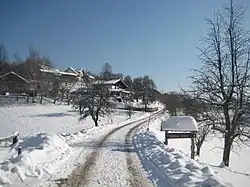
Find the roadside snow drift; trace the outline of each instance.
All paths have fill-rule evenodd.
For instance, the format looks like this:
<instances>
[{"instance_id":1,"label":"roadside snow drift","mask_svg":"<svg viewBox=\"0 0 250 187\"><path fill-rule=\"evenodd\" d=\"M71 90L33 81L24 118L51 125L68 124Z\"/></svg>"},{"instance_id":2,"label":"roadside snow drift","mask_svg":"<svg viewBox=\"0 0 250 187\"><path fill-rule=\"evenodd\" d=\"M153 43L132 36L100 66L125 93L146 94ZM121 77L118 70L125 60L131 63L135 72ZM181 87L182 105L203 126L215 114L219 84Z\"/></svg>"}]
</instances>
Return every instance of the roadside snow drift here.
<instances>
[{"instance_id":1,"label":"roadside snow drift","mask_svg":"<svg viewBox=\"0 0 250 187\"><path fill-rule=\"evenodd\" d=\"M44 172L49 175L54 172L55 172L56 168L54 163L59 163L65 159L71 152L71 148L68 146L60 135L47 133L41 133L34 136L27 136L18 142L14 147L10 147L9 150L4 149L0 150L1 156L4 150L5 152L5 161L0 163L0 185L10 184L14 181L24 181L28 177L40 177ZM19 156L17 153L17 150L20 146L22 148L22 152Z\"/></svg>"},{"instance_id":2,"label":"roadside snow drift","mask_svg":"<svg viewBox=\"0 0 250 187\"><path fill-rule=\"evenodd\" d=\"M158 170L158 176L152 176L150 177L158 181L158 186L162 186L164 184L159 184L159 179L156 178L161 175L165 175L164 177L170 182L172 186L181 187L194 187L198 186L207 187L221 187L226 186L220 182L218 178L216 178L212 169L208 166L204 167L199 164L195 161L176 150L172 148L166 146L160 141L157 138L152 132L146 132L144 133L139 133L134 136L134 142L135 146L144 165L152 165L151 170Z\"/></svg>"}]
</instances>

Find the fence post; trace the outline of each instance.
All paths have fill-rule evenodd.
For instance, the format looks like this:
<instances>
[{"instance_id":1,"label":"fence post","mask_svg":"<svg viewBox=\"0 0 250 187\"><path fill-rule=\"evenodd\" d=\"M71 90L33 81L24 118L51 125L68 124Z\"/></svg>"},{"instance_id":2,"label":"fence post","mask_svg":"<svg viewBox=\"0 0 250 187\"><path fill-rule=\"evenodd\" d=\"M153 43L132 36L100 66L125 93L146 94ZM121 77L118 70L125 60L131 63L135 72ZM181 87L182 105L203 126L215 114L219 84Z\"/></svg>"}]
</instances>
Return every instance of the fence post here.
<instances>
[{"instance_id":1,"label":"fence post","mask_svg":"<svg viewBox=\"0 0 250 187\"><path fill-rule=\"evenodd\" d=\"M193 134L191 138L191 159L194 159L195 155L195 134Z\"/></svg>"},{"instance_id":2,"label":"fence post","mask_svg":"<svg viewBox=\"0 0 250 187\"><path fill-rule=\"evenodd\" d=\"M168 145L168 131L165 131L165 143L164 141L165 145Z\"/></svg>"},{"instance_id":3,"label":"fence post","mask_svg":"<svg viewBox=\"0 0 250 187\"><path fill-rule=\"evenodd\" d=\"M149 117L147 129L147 132L149 132L149 127L150 119L150 115Z\"/></svg>"}]
</instances>

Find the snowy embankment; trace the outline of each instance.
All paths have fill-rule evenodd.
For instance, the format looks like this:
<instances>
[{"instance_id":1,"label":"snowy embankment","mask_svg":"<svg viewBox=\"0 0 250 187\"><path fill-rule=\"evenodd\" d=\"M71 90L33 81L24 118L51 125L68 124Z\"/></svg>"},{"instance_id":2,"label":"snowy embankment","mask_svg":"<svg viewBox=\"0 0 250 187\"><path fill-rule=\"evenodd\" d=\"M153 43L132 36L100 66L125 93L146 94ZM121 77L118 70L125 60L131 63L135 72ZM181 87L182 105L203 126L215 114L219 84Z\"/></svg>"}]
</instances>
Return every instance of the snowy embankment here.
<instances>
[{"instance_id":1,"label":"snowy embankment","mask_svg":"<svg viewBox=\"0 0 250 187\"><path fill-rule=\"evenodd\" d=\"M125 111L117 110L113 112L110 116L102 117L99 121L100 126L95 128L91 117L88 117L84 120L79 121L79 117L76 111L68 106L54 106L50 105L46 106L40 105L30 106L0 107L0 118L1 122L0 133L0 137L8 136L17 130L20 134L18 143L13 146L0 146L0 186L23 186L32 184L32 186L37 186L45 181L65 176L80 162L80 154L87 154L89 150L83 150L83 147L79 147L71 146L85 140L90 139L95 142L95 138L106 133L113 128L138 119L149 116L149 113L135 112L129 120ZM17 151L20 146L22 150L22 154L18 155Z\"/></svg>"},{"instance_id":2,"label":"snowy embankment","mask_svg":"<svg viewBox=\"0 0 250 187\"><path fill-rule=\"evenodd\" d=\"M202 166L195 161L185 155L179 151L173 148L166 146L160 141L157 138L154 133L150 132L145 132L143 133L139 133L134 136L134 143L137 150L146 170L148 170L148 173L151 173L149 177L159 186L164 186L165 181L170 181L170 185L178 187L201 186L208 186L221 187L225 185L218 181L211 168L207 166Z\"/></svg>"},{"instance_id":3,"label":"snowy embankment","mask_svg":"<svg viewBox=\"0 0 250 187\"><path fill-rule=\"evenodd\" d=\"M40 133L35 136L27 136L20 140L16 145L9 148L1 149L0 166L0 185L6 185L15 183L17 181L24 182L28 178L41 177L48 173L52 173L56 171L56 164L60 164L68 155L72 153L72 149L66 144L62 136L56 134L48 133ZM19 156L17 153L18 146L22 148L22 152Z\"/></svg>"},{"instance_id":4,"label":"snowy embankment","mask_svg":"<svg viewBox=\"0 0 250 187\"><path fill-rule=\"evenodd\" d=\"M222 156L223 150L223 138L218 138L220 137L214 135L210 135L207 141L204 142L202 147L200 156L197 161L200 165L207 166L211 168L215 174L217 176L228 186L246 187L250 182L250 162L249 158L250 152L250 146L243 145L240 147L234 145L233 150L231 153L230 163L230 167L221 167ZM191 143L190 139L169 139L168 142L168 146L173 148L190 157L190 147ZM160 118L151 123L149 127L150 131L153 132L159 141L164 142L165 137L164 132L160 131L161 125L162 120L166 120L169 117L167 113Z\"/></svg>"}]
</instances>

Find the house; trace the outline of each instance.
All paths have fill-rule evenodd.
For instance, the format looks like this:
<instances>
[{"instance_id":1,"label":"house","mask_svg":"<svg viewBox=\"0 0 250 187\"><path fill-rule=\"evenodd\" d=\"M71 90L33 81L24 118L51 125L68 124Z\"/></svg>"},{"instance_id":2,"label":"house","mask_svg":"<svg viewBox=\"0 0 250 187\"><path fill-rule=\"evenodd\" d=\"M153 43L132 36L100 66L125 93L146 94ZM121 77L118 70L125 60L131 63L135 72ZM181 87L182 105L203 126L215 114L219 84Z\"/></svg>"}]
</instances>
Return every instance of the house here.
<instances>
[{"instance_id":1,"label":"house","mask_svg":"<svg viewBox=\"0 0 250 187\"><path fill-rule=\"evenodd\" d=\"M26 93L29 88L29 81L27 80L23 77L12 71L9 72L4 74L0 76L0 86L1 92L21 93Z\"/></svg>"},{"instance_id":2,"label":"house","mask_svg":"<svg viewBox=\"0 0 250 187\"><path fill-rule=\"evenodd\" d=\"M73 83L78 81L78 74L74 72L66 71L61 71L55 68L43 67L40 70L40 71L43 76L43 78L47 79L48 80L52 80L52 81L56 79L60 80L60 82L66 82L66 83L68 82Z\"/></svg>"},{"instance_id":3,"label":"house","mask_svg":"<svg viewBox=\"0 0 250 187\"><path fill-rule=\"evenodd\" d=\"M100 87L104 87L108 89L109 93L110 96L115 97L124 97L122 98L130 97L132 93L132 92L125 90L129 88L128 87L121 79L115 79L117 80L101 81L97 81L92 84L93 86Z\"/></svg>"},{"instance_id":4,"label":"house","mask_svg":"<svg viewBox=\"0 0 250 187\"><path fill-rule=\"evenodd\" d=\"M82 81L86 83L93 83L95 79L94 76L91 75L85 70L83 68L79 69L78 70L71 67L68 67L64 72L68 73L72 73L77 75L78 79L78 81Z\"/></svg>"}]
</instances>

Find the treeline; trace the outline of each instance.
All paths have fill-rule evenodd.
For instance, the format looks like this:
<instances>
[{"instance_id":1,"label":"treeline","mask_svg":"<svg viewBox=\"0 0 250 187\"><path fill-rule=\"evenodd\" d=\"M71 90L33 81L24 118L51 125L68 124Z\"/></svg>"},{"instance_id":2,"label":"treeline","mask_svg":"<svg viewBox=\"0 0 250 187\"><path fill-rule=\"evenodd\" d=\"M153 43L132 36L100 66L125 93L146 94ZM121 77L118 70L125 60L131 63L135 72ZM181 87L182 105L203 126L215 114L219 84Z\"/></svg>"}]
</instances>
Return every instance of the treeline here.
<instances>
[{"instance_id":1,"label":"treeline","mask_svg":"<svg viewBox=\"0 0 250 187\"><path fill-rule=\"evenodd\" d=\"M16 54L15 56L15 60L11 61L9 58L7 50L3 44L0 44L0 76L11 71L13 71L18 74L20 75L28 80L39 80L39 69L40 69L42 65L47 65L45 66L53 67L52 63L48 57L41 56L35 49L31 48L29 50L29 55L24 59L19 58Z\"/></svg>"}]
</instances>

